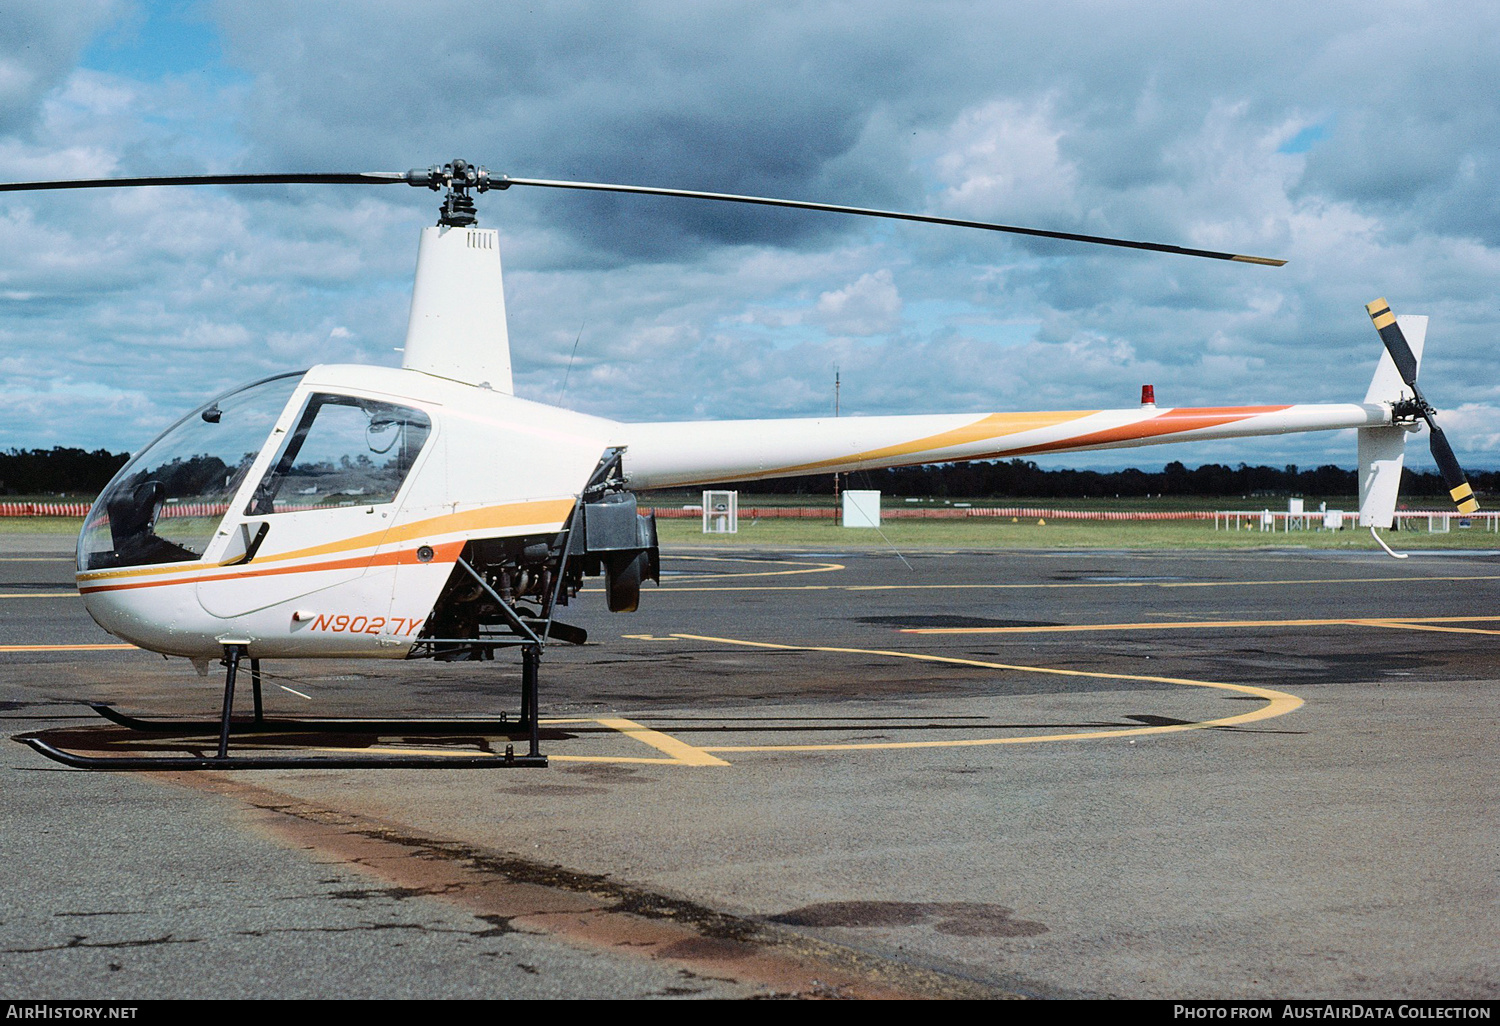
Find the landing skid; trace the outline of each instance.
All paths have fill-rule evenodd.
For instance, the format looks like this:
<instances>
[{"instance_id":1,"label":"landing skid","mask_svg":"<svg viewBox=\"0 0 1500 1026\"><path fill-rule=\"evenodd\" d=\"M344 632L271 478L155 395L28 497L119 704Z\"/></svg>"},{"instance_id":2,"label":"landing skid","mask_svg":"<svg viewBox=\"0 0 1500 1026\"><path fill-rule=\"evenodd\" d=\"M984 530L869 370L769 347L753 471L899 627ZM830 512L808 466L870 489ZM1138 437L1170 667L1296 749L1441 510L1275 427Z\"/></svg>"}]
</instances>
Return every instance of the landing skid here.
<instances>
[{"instance_id":1,"label":"landing skid","mask_svg":"<svg viewBox=\"0 0 1500 1026\"><path fill-rule=\"evenodd\" d=\"M219 756L197 757L159 756L142 757L88 756L62 750L37 737L28 736L15 739L50 759L73 768L92 770L131 771L170 771L276 769L370 769L385 768L400 769L543 768L547 767L547 757L540 755L514 755L508 746L505 755L472 755L436 756L425 755L351 756Z\"/></svg>"},{"instance_id":2,"label":"landing skid","mask_svg":"<svg viewBox=\"0 0 1500 1026\"><path fill-rule=\"evenodd\" d=\"M194 771L199 770L392 768L396 769L545 768L549 761L539 751L540 734L537 698L541 646L524 645L520 720L510 722L503 715L496 720L267 719L263 716L259 659L249 659L254 697L254 718L249 721L233 721L234 690L240 662L247 657L248 643L226 641L223 663L226 673L222 715L218 721L172 721L143 719L124 714L103 703L88 703L99 715L133 732L158 736L174 734L187 739L218 731L218 746L216 755L100 756L65 750L40 737L29 735L14 738L43 756L70 767L91 770L138 771ZM503 753L407 754L304 754L230 755L230 735L263 734L407 734L438 737L486 734L512 735L512 731L529 742L529 753L517 756L509 743ZM288 748L310 747L288 743Z\"/></svg>"},{"instance_id":3,"label":"landing skid","mask_svg":"<svg viewBox=\"0 0 1500 1026\"><path fill-rule=\"evenodd\" d=\"M388 720L355 718L327 719L264 718L250 721L231 721L230 735L255 733L302 732L370 734L393 734L404 733L439 736L474 734L509 734L525 729L520 720L510 720L503 714L497 719L459 719L455 720L419 719ZM221 729L220 721L162 720L139 718L120 712L108 703L90 702L88 706L103 718L132 730L145 733L185 733Z\"/></svg>"}]
</instances>

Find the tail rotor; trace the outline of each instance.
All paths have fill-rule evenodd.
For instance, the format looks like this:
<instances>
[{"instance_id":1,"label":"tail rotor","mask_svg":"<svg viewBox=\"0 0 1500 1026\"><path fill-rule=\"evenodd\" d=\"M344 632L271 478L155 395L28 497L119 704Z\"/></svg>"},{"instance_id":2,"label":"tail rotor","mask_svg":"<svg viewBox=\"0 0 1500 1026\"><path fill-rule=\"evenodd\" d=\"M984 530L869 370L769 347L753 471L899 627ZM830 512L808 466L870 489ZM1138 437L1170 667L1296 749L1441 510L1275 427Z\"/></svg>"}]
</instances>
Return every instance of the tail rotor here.
<instances>
[{"instance_id":1,"label":"tail rotor","mask_svg":"<svg viewBox=\"0 0 1500 1026\"><path fill-rule=\"evenodd\" d=\"M1412 396L1393 403L1393 417L1398 421L1422 418L1428 426L1430 450L1451 497L1460 513L1471 514L1479 510L1479 504L1445 434L1436 422L1436 411L1426 400L1416 383L1418 362L1386 300L1382 298L1367 304L1366 308L1402 380L1412 392Z\"/></svg>"}]
</instances>

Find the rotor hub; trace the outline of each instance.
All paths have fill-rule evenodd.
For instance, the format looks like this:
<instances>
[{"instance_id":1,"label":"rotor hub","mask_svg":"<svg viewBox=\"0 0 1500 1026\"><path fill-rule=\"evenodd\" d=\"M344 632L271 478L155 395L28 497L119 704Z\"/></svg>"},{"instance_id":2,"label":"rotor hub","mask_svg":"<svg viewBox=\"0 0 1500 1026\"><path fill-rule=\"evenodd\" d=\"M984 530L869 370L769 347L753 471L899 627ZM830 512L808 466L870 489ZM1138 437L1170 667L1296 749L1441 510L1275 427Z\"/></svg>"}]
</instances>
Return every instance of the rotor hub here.
<instances>
[{"instance_id":1,"label":"rotor hub","mask_svg":"<svg viewBox=\"0 0 1500 1026\"><path fill-rule=\"evenodd\" d=\"M1414 423L1419 419L1431 421L1436 411L1424 398L1419 395L1414 397L1404 398L1392 403L1392 419L1394 423Z\"/></svg>"},{"instance_id":2,"label":"rotor hub","mask_svg":"<svg viewBox=\"0 0 1500 1026\"><path fill-rule=\"evenodd\" d=\"M483 193L492 187L506 188L507 182L492 182L489 170L482 166L473 165L459 157L444 165L434 165L426 169L412 169L405 174L405 180L414 187L426 187L434 191L445 191L443 202L439 209L438 225L446 227L473 227L477 222L477 213L471 192Z\"/></svg>"}]
</instances>

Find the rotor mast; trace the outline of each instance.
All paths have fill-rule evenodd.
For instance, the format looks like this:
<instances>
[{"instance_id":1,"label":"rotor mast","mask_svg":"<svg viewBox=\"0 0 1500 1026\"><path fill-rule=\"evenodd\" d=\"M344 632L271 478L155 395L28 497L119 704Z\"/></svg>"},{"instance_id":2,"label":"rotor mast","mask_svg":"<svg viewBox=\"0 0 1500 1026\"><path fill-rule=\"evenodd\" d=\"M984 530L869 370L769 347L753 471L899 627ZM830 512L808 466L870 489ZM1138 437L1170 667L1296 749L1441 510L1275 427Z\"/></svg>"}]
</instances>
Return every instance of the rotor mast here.
<instances>
[{"instance_id":1,"label":"rotor mast","mask_svg":"<svg viewBox=\"0 0 1500 1026\"><path fill-rule=\"evenodd\" d=\"M411 170L403 177L412 186L445 191L437 225L422 229L407 333L403 349L402 367L514 395L498 231L478 228L473 194L493 187L488 170L457 158L447 165Z\"/></svg>"}]
</instances>

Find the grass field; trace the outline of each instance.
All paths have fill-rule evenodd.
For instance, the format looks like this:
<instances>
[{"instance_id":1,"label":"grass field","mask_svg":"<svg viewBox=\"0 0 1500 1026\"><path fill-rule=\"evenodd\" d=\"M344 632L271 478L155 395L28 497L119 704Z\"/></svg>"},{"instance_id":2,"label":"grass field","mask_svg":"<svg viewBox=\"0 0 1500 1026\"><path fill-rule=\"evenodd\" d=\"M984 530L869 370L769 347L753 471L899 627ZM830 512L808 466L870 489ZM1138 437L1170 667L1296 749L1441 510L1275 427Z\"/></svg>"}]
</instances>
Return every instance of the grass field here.
<instances>
[{"instance_id":1,"label":"grass field","mask_svg":"<svg viewBox=\"0 0 1500 1026\"><path fill-rule=\"evenodd\" d=\"M1034 519L981 518L948 520L888 520L879 530L844 528L829 520L772 519L755 521L743 515L737 535L703 535L698 519L658 521L661 544L671 547L702 546L730 549L760 547L813 550L862 548L957 549L1242 549L1264 548L1377 549L1367 530L1267 532L1257 530L1215 530L1211 521L1038 521ZM1430 535L1425 529L1383 533L1390 545L1396 549L1500 549L1500 532L1487 531L1478 521L1475 527ZM0 534L54 535L75 538L82 524L79 518L0 517Z\"/></svg>"},{"instance_id":2,"label":"grass field","mask_svg":"<svg viewBox=\"0 0 1500 1026\"><path fill-rule=\"evenodd\" d=\"M0 517L0 534L69 535L76 538L82 527L82 518L58 517Z\"/></svg>"},{"instance_id":3,"label":"grass field","mask_svg":"<svg viewBox=\"0 0 1500 1026\"><path fill-rule=\"evenodd\" d=\"M882 495L882 506L885 511L950 508L955 505L981 507L1031 507L1070 510L1108 511L1145 511L1286 510L1287 496L1245 496L1223 497L1188 496L1114 497L1060 497L919 499L914 501L895 495ZM836 505L831 494L754 494L741 492L738 501L742 514L754 508L805 507L832 508ZM638 497L641 505L667 508L701 504L702 493L676 490L641 491ZM1353 496L1308 496L1304 497L1305 509L1317 509L1321 501L1331 508L1356 509L1359 501ZM1445 509L1448 498L1403 497L1403 502L1413 508Z\"/></svg>"},{"instance_id":4,"label":"grass field","mask_svg":"<svg viewBox=\"0 0 1500 1026\"><path fill-rule=\"evenodd\" d=\"M843 528L827 520L765 520L754 522L742 518L737 535L703 534L698 520L658 521L659 539L666 546L759 547L822 549L872 548L947 549L989 548L1010 549L1242 549L1261 548L1378 549L1367 530L1267 532L1257 530L1214 530L1212 521L1046 521L993 518L953 520L887 521L879 530ZM1431 535L1424 530L1383 533L1393 549L1500 549L1500 534L1478 527Z\"/></svg>"}]
</instances>

